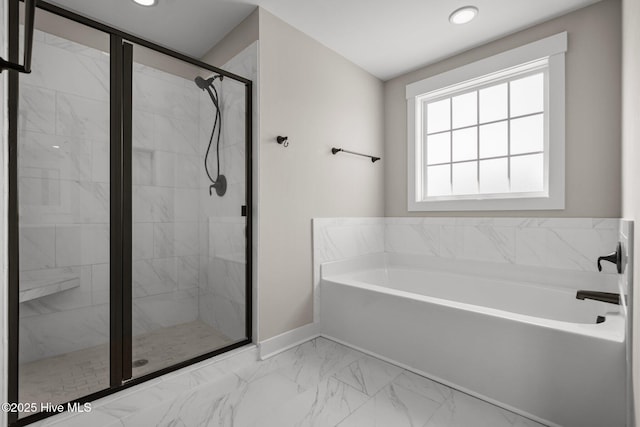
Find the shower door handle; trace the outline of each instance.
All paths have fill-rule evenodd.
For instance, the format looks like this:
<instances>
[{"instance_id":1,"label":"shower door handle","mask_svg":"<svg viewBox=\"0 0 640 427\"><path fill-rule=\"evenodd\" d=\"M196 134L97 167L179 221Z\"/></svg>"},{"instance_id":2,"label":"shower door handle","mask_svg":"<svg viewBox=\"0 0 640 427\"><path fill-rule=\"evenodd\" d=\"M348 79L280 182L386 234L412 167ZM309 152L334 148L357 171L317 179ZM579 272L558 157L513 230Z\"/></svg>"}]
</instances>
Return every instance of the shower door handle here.
<instances>
[{"instance_id":1,"label":"shower door handle","mask_svg":"<svg viewBox=\"0 0 640 427\"><path fill-rule=\"evenodd\" d=\"M241 216L243 217L247 217L247 207L246 205L242 205L241 208Z\"/></svg>"}]
</instances>

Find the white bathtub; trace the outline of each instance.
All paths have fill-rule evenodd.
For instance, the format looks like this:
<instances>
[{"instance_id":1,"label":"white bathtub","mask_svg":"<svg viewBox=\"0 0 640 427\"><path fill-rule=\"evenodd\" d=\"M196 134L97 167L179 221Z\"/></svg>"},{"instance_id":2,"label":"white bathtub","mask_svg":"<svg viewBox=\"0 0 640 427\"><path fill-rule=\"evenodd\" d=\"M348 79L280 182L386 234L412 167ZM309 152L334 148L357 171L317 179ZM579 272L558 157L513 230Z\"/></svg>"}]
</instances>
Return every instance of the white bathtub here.
<instances>
[{"instance_id":1,"label":"white bathtub","mask_svg":"<svg viewBox=\"0 0 640 427\"><path fill-rule=\"evenodd\" d=\"M421 374L509 409L548 425L571 427L623 427L625 423L625 322L617 306L600 302L575 300L575 289L616 291L615 278L591 273L569 273L557 269L551 277L549 271L474 263L457 264L453 262L389 254L379 254L321 265L320 312L323 334L404 366ZM605 316L605 322L596 324L596 316Z\"/></svg>"}]
</instances>

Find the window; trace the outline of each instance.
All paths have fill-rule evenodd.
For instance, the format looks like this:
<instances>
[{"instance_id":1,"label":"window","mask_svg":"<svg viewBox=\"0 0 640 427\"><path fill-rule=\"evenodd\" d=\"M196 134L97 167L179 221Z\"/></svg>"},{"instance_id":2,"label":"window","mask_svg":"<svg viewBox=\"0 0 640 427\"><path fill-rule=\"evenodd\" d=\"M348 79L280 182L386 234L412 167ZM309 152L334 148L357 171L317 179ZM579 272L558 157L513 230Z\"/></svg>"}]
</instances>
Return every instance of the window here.
<instances>
[{"instance_id":1,"label":"window","mask_svg":"<svg viewBox=\"0 0 640 427\"><path fill-rule=\"evenodd\" d=\"M409 121L409 210L481 210L564 209L564 56L567 40L565 32L407 86Z\"/></svg>"}]
</instances>

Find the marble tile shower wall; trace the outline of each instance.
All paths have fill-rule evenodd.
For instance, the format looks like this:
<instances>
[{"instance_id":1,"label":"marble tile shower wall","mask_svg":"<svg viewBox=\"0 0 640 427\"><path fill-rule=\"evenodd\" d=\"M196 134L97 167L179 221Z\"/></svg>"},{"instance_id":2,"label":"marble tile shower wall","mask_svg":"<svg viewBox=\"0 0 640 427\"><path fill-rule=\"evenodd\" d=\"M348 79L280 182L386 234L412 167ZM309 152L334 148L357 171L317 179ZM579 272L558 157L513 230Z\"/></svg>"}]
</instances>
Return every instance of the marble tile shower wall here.
<instances>
[{"instance_id":1,"label":"marble tile shower wall","mask_svg":"<svg viewBox=\"0 0 640 427\"><path fill-rule=\"evenodd\" d=\"M21 287L69 277L79 283L78 287L62 292L20 304L20 361L24 362L106 342L108 338L109 211L109 162L108 158L109 118L109 58L96 50L36 30L34 36L33 73L21 76L19 130L20 257Z\"/></svg>"},{"instance_id":2,"label":"marble tile shower wall","mask_svg":"<svg viewBox=\"0 0 640 427\"><path fill-rule=\"evenodd\" d=\"M109 57L100 51L36 30L34 45L34 72L21 78L20 123L20 254L21 286L46 282L59 277L78 279L78 287L21 304L21 361L26 362L108 342L109 330ZM198 130L200 93L193 82L140 64L134 64L134 149L133 153L134 243L134 333L139 334L159 328L195 320L198 315L200 182L202 145Z\"/></svg>"},{"instance_id":3,"label":"marble tile shower wall","mask_svg":"<svg viewBox=\"0 0 640 427\"><path fill-rule=\"evenodd\" d=\"M222 83L216 81L222 103L223 117L223 126L220 156L221 173L226 176L228 185L227 192L223 197L208 196L209 183L204 175L201 182L203 198L201 203L200 242L201 247L199 309L200 319L217 329L234 341L245 337L246 289L246 218L240 216L242 205L246 204L245 123L245 86L229 79L224 79ZM224 65L224 69L257 82L257 41L237 55ZM213 110L210 100L203 97L200 103L200 140L208 142L213 124ZM215 173L216 169L215 156L209 156L209 169Z\"/></svg>"},{"instance_id":4,"label":"marble tile shower wall","mask_svg":"<svg viewBox=\"0 0 640 427\"><path fill-rule=\"evenodd\" d=\"M193 81L134 62L133 89L133 255L133 333L137 335L158 329L196 320L198 316L198 292L200 255L199 234L200 175L204 173L201 166L202 148L199 132L200 106L201 92Z\"/></svg>"}]
</instances>

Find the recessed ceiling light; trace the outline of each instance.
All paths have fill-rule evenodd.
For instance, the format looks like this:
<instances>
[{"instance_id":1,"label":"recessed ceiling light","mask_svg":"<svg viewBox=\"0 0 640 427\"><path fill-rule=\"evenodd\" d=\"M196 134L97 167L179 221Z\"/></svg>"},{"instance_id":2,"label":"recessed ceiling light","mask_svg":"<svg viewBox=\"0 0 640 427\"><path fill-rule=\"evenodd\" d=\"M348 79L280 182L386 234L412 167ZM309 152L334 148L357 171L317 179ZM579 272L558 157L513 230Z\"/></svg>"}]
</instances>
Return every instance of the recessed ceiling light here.
<instances>
[{"instance_id":1,"label":"recessed ceiling light","mask_svg":"<svg viewBox=\"0 0 640 427\"><path fill-rule=\"evenodd\" d=\"M478 13L478 9L473 6L466 6L456 10L450 15L449 19L451 23L456 24L464 24L469 22L475 18Z\"/></svg>"},{"instance_id":2,"label":"recessed ceiling light","mask_svg":"<svg viewBox=\"0 0 640 427\"><path fill-rule=\"evenodd\" d=\"M156 0L132 0L136 3L143 6L152 6L156 4Z\"/></svg>"}]
</instances>

